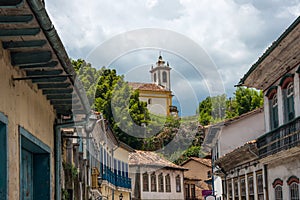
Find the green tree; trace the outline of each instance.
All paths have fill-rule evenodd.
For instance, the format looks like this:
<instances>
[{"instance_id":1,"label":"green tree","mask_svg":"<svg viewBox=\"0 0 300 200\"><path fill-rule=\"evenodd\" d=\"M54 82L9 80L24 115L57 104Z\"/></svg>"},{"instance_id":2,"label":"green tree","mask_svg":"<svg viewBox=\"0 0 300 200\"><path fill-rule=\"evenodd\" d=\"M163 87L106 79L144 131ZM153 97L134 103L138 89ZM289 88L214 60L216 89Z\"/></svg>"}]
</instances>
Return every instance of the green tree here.
<instances>
[{"instance_id":1,"label":"green tree","mask_svg":"<svg viewBox=\"0 0 300 200\"><path fill-rule=\"evenodd\" d=\"M230 114L233 116L238 116L263 106L263 95L262 91L256 91L258 90L242 87L238 87L234 94L234 96L230 101L232 102L228 103L231 106L229 107L232 113ZM228 114L230 117L229 113Z\"/></svg>"},{"instance_id":2,"label":"green tree","mask_svg":"<svg viewBox=\"0 0 300 200\"><path fill-rule=\"evenodd\" d=\"M219 122L225 119L229 119L243 114L263 106L263 95L262 91L258 91L254 89L251 89L243 87L238 87L234 93L234 97L227 99L225 94L212 97L207 97L206 99L199 103L198 111L199 115L199 122L203 125L207 125L213 123Z\"/></svg>"},{"instance_id":3,"label":"green tree","mask_svg":"<svg viewBox=\"0 0 300 200\"><path fill-rule=\"evenodd\" d=\"M226 105L226 95L224 94L222 95L220 95L212 97L208 97L200 103L198 108L199 116L199 120L200 124L205 125L207 125L211 123L211 122L215 123L214 122L222 121L225 117Z\"/></svg>"},{"instance_id":4,"label":"green tree","mask_svg":"<svg viewBox=\"0 0 300 200\"><path fill-rule=\"evenodd\" d=\"M81 59L72 60L72 64L77 74L78 79L80 80L86 92L92 107L96 111L101 112L106 119L108 120L116 135L120 140L135 148L141 148L142 143L139 138L133 137L127 134L130 131L141 131L141 129L134 129L134 127L143 125L143 123L147 125L150 118L146 103L139 101L139 95L138 91L133 91L124 80L123 76L118 75L115 69L107 69L103 67L99 70L95 69L88 63ZM134 133L138 135L142 133ZM120 120L116 120L117 117Z\"/></svg>"},{"instance_id":5,"label":"green tree","mask_svg":"<svg viewBox=\"0 0 300 200\"><path fill-rule=\"evenodd\" d=\"M99 70L96 69L92 67L90 63L86 63L83 59L78 59L76 60L71 60L71 62L77 74L77 79L80 80L81 84L82 84L86 92L88 98L91 105L93 105L95 97L96 86L98 85L98 80L103 69Z\"/></svg>"}]
</instances>

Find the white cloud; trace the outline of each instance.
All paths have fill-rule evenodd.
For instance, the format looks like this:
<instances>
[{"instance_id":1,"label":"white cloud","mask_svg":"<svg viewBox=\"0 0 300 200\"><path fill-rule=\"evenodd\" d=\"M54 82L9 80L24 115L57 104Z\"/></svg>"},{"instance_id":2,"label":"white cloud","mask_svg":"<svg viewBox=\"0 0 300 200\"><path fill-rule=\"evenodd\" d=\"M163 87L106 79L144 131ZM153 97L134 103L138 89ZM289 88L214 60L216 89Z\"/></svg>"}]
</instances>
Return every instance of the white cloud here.
<instances>
[{"instance_id":1,"label":"white cloud","mask_svg":"<svg viewBox=\"0 0 300 200\"><path fill-rule=\"evenodd\" d=\"M106 40L120 33L136 29L145 28L161 28L171 30L180 33L193 40L206 51L218 68L223 80L227 91L233 91L233 85L237 83L241 77L258 58L264 51L300 14L300 0L283 1L279 0L220 0L216 1L206 0L150 0L144 1L140 0L136 1L128 0L119 1L107 0L93 0L89 1L77 0L70 1L64 0L47 0L46 3L48 12L71 58L86 58L93 49ZM134 63L130 64L130 62L136 62L129 57L121 59L126 66L136 66L157 61L156 56L151 59L147 56L138 55L139 64ZM192 83L197 78L192 71L186 73ZM185 65L178 58L173 61ZM190 106L190 112L195 109L195 104L194 107ZM180 88L182 85L177 84L176 87ZM189 51L193 54L193 48ZM120 61L117 65L123 65ZM185 70L190 70L187 66ZM178 96L183 95L178 92Z\"/></svg>"}]
</instances>

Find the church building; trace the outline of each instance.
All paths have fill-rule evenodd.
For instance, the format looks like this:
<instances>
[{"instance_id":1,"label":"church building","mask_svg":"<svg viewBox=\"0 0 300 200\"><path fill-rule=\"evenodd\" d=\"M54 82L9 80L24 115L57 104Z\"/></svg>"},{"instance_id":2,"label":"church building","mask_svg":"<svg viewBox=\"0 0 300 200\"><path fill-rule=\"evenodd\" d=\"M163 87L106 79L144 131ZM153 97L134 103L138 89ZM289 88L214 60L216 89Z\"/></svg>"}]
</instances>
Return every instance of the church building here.
<instances>
[{"instance_id":1,"label":"church building","mask_svg":"<svg viewBox=\"0 0 300 200\"><path fill-rule=\"evenodd\" d=\"M168 116L170 115L177 116L178 112L176 106L172 106L172 97L173 97L171 89L170 76L170 71L171 69L168 62L166 63L163 59L161 55L160 55L157 62L155 67L152 66L150 71L152 83L128 82L129 86L135 90L139 90L139 99L144 102L147 102L147 107L150 113L158 115Z\"/></svg>"}]
</instances>

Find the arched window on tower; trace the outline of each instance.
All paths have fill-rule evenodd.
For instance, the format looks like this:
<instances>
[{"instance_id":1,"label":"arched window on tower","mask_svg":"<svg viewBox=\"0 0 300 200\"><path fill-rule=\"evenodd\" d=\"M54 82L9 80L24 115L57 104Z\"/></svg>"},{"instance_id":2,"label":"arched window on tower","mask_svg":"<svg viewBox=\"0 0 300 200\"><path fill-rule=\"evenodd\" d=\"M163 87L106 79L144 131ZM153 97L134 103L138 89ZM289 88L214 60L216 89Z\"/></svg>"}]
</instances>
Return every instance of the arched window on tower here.
<instances>
[{"instance_id":1,"label":"arched window on tower","mask_svg":"<svg viewBox=\"0 0 300 200\"><path fill-rule=\"evenodd\" d=\"M164 83L165 82L166 84L167 80L167 74L164 70L162 73L162 78Z\"/></svg>"}]
</instances>

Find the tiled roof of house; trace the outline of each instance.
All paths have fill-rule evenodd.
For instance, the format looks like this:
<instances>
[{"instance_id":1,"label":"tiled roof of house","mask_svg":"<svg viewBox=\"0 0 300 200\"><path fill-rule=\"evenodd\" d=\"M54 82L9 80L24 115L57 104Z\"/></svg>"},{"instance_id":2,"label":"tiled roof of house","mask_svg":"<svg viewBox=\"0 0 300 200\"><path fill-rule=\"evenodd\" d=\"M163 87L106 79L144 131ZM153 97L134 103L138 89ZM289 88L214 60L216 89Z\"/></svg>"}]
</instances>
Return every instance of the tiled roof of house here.
<instances>
[{"instance_id":1,"label":"tiled roof of house","mask_svg":"<svg viewBox=\"0 0 300 200\"><path fill-rule=\"evenodd\" d=\"M128 82L128 85L134 89L134 90L138 89L140 90L155 91L167 91L163 86L152 83L146 83L132 82Z\"/></svg>"},{"instance_id":2,"label":"tiled roof of house","mask_svg":"<svg viewBox=\"0 0 300 200\"><path fill-rule=\"evenodd\" d=\"M171 168L181 170L187 170L186 168L179 166L165 159L156 153L155 152L147 151L143 151L137 150L136 152L132 153L129 154L129 165L134 166L132 165L153 166L158 167Z\"/></svg>"},{"instance_id":3,"label":"tiled roof of house","mask_svg":"<svg viewBox=\"0 0 300 200\"><path fill-rule=\"evenodd\" d=\"M245 143L245 144L236 148L224 155L219 158L215 161L215 164L220 166L226 170L230 169L240 163L247 162L245 161L253 160L258 158L258 151L256 143L256 140L252 140Z\"/></svg>"},{"instance_id":4,"label":"tiled roof of house","mask_svg":"<svg viewBox=\"0 0 300 200\"><path fill-rule=\"evenodd\" d=\"M190 158L181 164L181 166L182 166L188 162L192 160L196 161L196 162L200 163L209 167L211 167L211 159L207 159L195 157L192 157Z\"/></svg>"}]
</instances>

